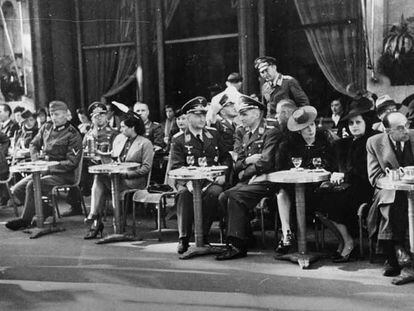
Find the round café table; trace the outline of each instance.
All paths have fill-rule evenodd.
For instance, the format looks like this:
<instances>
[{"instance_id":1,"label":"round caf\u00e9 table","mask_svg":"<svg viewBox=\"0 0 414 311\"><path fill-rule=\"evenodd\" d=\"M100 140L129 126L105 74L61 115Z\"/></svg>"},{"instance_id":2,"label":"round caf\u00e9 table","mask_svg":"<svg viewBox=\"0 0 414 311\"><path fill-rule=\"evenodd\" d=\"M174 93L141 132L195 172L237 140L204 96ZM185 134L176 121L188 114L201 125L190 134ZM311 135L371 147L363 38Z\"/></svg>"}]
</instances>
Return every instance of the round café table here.
<instances>
[{"instance_id":1,"label":"round caf\u00e9 table","mask_svg":"<svg viewBox=\"0 0 414 311\"><path fill-rule=\"evenodd\" d=\"M36 223L37 229L32 230L30 238L36 238L46 234L62 231L65 229L54 226L50 226L49 228L44 228L44 218L42 204L41 181L41 174L48 171L50 167L58 165L60 163L57 161L50 161L36 160L38 161L24 162L20 162L10 167L10 173L21 173L32 174L33 184L34 199L35 209Z\"/></svg>"},{"instance_id":2,"label":"round caf\u00e9 table","mask_svg":"<svg viewBox=\"0 0 414 311\"><path fill-rule=\"evenodd\" d=\"M204 245L203 234L202 205L202 183L206 180L213 179L223 174L226 170L228 166L213 166L211 167L184 167L172 170L168 173L170 178L178 180L191 181L193 188L193 197L194 219L195 242L195 246L191 246L186 252L179 257L181 259L187 259L198 256L210 254L216 254L222 252L221 248Z\"/></svg>"},{"instance_id":3,"label":"round caf\u00e9 table","mask_svg":"<svg viewBox=\"0 0 414 311\"><path fill-rule=\"evenodd\" d=\"M120 178L120 174L123 174L138 167L139 165L138 163L130 162L116 162L114 163L102 164L90 166L88 169L90 173L97 175L100 174L109 175L111 182L111 189L112 201L114 214L113 222L114 234L105 237L101 239L96 242L98 244L110 243L114 242L129 241L133 239L129 236L123 234L121 224L122 223L121 218L120 193L119 188Z\"/></svg>"},{"instance_id":4,"label":"round caf\u00e9 table","mask_svg":"<svg viewBox=\"0 0 414 311\"><path fill-rule=\"evenodd\" d=\"M276 183L295 184L296 215L297 217L297 227L298 253L291 253L276 257L278 259L285 260L289 260L293 262L297 262L301 268L308 268L311 262L316 261L319 257L319 255L315 253L309 253L307 249L306 234L306 221L305 190L306 184L322 182L323 181L329 180L331 173L324 170L293 169L291 170L280 171L268 174L267 175L267 181Z\"/></svg>"},{"instance_id":5,"label":"round caf\u00e9 table","mask_svg":"<svg viewBox=\"0 0 414 311\"><path fill-rule=\"evenodd\" d=\"M387 190L404 191L407 193L408 207L409 241L411 257L414 253L414 180L404 181L405 180L393 181L387 177L383 177L377 180L376 187ZM414 282L414 270L412 266L406 273L402 273L397 279L393 280L393 284L404 284L410 282Z\"/></svg>"}]
</instances>

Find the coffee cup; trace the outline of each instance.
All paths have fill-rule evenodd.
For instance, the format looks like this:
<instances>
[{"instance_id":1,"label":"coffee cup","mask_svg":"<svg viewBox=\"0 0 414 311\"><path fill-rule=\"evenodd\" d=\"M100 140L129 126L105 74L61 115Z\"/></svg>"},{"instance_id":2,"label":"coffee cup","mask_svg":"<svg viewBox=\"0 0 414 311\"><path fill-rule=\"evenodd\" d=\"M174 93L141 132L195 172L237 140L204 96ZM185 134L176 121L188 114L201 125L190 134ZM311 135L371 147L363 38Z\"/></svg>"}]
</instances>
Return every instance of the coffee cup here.
<instances>
[{"instance_id":1,"label":"coffee cup","mask_svg":"<svg viewBox=\"0 0 414 311\"><path fill-rule=\"evenodd\" d=\"M403 176L404 172L402 168L396 169L389 169L388 166L385 170L386 173L390 181L396 181L400 180L400 175L402 174Z\"/></svg>"}]
</instances>

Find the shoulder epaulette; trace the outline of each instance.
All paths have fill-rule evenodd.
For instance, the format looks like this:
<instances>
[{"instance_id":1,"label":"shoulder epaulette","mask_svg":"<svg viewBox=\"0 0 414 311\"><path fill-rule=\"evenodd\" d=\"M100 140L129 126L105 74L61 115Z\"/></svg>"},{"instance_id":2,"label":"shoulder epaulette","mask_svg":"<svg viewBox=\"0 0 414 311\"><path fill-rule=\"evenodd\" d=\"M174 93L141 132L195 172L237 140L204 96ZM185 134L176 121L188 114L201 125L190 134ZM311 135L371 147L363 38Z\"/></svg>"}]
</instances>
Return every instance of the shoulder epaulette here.
<instances>
[{"instance_id":1,"label":"shoulder epaulette","mask_svg":"<svg viewBox=\"0 0 414 311\"><path fill-rule=\"evenodd\" d=\"M184 132L178 132L172 136L174 137L175 138L176 138L184 134Z\"/></svg>"},{"instance_id":2,"label":"shoulder epaulette","mask_svg":"<svg viewBox=\"0 0 414 311\"><path fill-rule=\"evenodd\" d=\"M213 127L208 126L204 127L209 130L217 131L217 129Z\"/></svg>"},{"instance_id":3,"label":"shoulder epaulette","mask_svg":"<svg viewBox=\"0 0 414 311\"><path fill-rule=\"evenodd\" d=\"M292 79L293 79L293 77L288 75L283 75L283 79L289 79L287 80Z\"/></svg>"},{"instance_id":4,"label":"shoulder epaulette","mask_svg":"<svg viewBox=\"0 0 414 311\"><path fill-rule=\"evenodd\" d=\"M160 123L153 121L152 123L155 125L160 125Z\"/></svg>"},{"instance_id":5,"label":"shoulder epaulette","mask_svg":"<svg viewBox=\"0 0 414 311\"><path fill-rule=\"evenodd\" d=\"M271 125L270 125L266 125L267 130L268 129L272 129L276 127Z\"/></svg>"}]
</instances>

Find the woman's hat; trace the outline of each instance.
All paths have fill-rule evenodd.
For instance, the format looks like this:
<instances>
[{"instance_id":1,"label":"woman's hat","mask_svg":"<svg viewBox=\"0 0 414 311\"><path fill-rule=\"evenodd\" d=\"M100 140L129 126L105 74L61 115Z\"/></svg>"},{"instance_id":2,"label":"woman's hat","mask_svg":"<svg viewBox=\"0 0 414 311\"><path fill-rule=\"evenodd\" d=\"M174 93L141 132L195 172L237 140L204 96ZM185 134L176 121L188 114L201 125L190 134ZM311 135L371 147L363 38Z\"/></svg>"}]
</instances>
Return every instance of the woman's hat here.
<instances>
[{"instance_id":1,"label":"woman's hat","mask_svg":"<svg viewBox=\"0 0 414 311\"><path fill-rule=\"evenodd\" d=\"M371 111L370 107L362 105L361 106L356 102L352 102L351 105L351 109L346 116L343 117L342 120L348 120L353 117L367 113L367 112ZM354 105L352 104L357 103Z\"/></svg>"},{"instance_id":2,"label":"woman's hat","mask_svg":"<svg viewBox=\"0 0 414 311\"><path fill-rule=\"evenodd\" d=\"M314 122L317 116L317 110L312 106L303 106L294 111L292 115L288 120L287 126L290 131L299 131L307 127L308 126L313 122Z\"/></svg>"},{"instance_id":3,"label":"woman's hat","mask_svg":"<svg viewBox=\"0 0 414 311\"><path fill-rule=\"evenodd\" d=\"M398 110L401 106L401 104L400 103L396 103L389 95L382 95L384 96L380 96L376 101L375 106L376 111L382 110L383 109L387 106L391 105L395 105L397 108Z\"/></svg>"}]
</instances>

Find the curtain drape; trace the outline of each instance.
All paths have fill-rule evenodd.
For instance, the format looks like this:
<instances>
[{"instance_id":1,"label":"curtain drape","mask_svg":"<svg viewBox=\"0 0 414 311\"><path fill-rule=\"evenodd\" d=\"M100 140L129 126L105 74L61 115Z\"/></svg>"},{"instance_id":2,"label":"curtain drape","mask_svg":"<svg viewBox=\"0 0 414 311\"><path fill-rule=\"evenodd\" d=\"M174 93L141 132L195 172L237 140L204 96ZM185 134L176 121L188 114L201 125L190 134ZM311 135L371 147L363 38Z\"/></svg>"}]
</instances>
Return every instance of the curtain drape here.
<instances>
[{"instance_id":1,"label":"curtain drape","mask_svg":"<svg viewBox=\"0 0 414 311\"><path fill-rule=\"evenodd\" d=\"M322 71L330 83L337 91L350 96L355 96L358 91L362 91L366 89L366 71L364 48L364 41L362 25L361 6L360 0L295 0L295 4L298 11L301 22L304 27L307 37L314 55Z\"/></svg>"},{"instance_id":2,"label":"curtain drape","mask_svg":"<svg viewBox=\"0 0 414 311\"><path fill-rule=\"evenodd\" d=\"M136 46L122 46L119 47L88 49L84 51L84 55L86 78L87 102L89 103L100 98L113 96L123 89L136 79L137 62L136 57ZM97 45L127 42L135 42L135 10L136 0L83 0L81 8L83 22L82 45ZM164 20L167 29L181 0L167 0L163 2L166 14Z\"/></svg>"},{"instance_id":3,"label":"curtain drape","mask_svg":"<svg viewBox=\"0 0 414 311\"><path fill-rule=\"evenodd\" d=\"M136 69L136 53L135 46L121 46L116 47L89 49L85 51L85 63L87 90L87 99L89 103L95 100L99 100L102 96L107 97L117 93L134 80L134 73ZM128 42L134 42L135 20L134 9L135 1L131 0L108 0L104 1L96 0L88 0L83 1L82 14L85 23L83 27L83 45L97 45Z\"/></svg>"}]
</instances>

